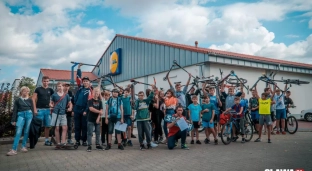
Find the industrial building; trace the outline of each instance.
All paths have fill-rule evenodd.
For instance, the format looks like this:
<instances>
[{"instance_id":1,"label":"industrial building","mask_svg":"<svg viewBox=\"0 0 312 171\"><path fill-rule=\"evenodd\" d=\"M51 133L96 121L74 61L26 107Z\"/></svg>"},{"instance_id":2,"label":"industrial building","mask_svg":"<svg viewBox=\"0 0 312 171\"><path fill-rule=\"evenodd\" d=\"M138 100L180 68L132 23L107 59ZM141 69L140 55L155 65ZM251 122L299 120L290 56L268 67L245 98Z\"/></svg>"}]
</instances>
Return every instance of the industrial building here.
<instances>
[{"instance_id":1,"label":"industrial building","mask_svg":"<svg viewBox=\"0 0 312 171\"><path fill-rule=\"evenodd\" d=\"M197 41L193 46L135 37L121 35L117 34L104 52L97 64L100 67L94 67L93 74L99 77L106 74L113 74L113 79L119 86L125 86L131 83L129 79L134 79L137 81L153 84L155 76L157 86L167 90L169 86L168 82L163 80L167 72L172 65L174 60L180 65L193 75L201 77L202 75L206 77L212 75L220 77L219 69L223 69L224 75L228 75L232 69L240 78L244 78L248 80L247 85L252 86L263 73L269 73L279 68L278 74L275 77L275 79L297 79L312 82L312 65L308 64L287 61L270 58L261 57L198 47ZM291 110L292 113L300 113L301 110L311 108L311 104L308 98L312 96L311 85L294 85L289 89L292 93L292 99L297 107ZM170 73L169 78L174 82L182 81L182 84L185 84L188 78L188 74L180 68L176 67ZM137 92L146 89L147 85L137 84L135 88ZM258 82L258 92L262 92L266 85L264 82ZM106 88L112 89L112 85L105 81ZM279 83L279 87L284 87L284 83ZM251 96L250 92L247 98Z\"/></svg>"}]
</instances>

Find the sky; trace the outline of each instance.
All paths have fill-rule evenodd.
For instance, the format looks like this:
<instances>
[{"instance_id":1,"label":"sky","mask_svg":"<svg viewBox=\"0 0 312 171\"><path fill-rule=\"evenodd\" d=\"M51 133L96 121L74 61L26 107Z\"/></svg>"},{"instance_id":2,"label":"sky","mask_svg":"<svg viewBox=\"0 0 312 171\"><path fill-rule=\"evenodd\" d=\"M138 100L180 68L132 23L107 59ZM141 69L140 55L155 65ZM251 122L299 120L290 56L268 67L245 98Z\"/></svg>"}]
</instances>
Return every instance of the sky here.
<instances>
[{"instance_id":1,"label":"sky","mask_svg":"<svg viewBox=\"0 0 312 171\"><path fill-rule=\"evenodd\" d=\"M242 1L230 0L126 0L52 0L0 0L0 83L10 83L23 76L31 77L36 81L41 68L61 69L70 70L72 65L69 61L75 61L95 64L116 34L121 34L185 44L193 46L195 41L199 42L198 46L247 54L312 64L312 1L304 0L266 0L258 1L246 0ZM87 71L91 71L93 67L83 67Z\"/></svg>"}]
</instances>

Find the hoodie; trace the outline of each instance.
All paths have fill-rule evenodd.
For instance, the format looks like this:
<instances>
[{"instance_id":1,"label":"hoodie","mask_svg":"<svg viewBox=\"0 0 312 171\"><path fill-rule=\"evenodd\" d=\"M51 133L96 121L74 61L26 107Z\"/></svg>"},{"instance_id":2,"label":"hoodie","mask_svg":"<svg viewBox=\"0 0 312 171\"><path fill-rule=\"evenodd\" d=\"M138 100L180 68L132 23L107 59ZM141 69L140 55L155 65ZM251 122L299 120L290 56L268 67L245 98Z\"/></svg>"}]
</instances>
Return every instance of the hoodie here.
<instances>
[{"instance_id":1,"label":"hoodie","mask_svg":"<svg viewBox=\"0 0 312 171\"><path fill-rule=\"evenodd\" d=\"M80 69L78 69L77 72L77 76L76 80L78 87L78 91L76 92L75 99L75 105L84 108L84 112L88 112L88 100L92 99L92 86L87 88L84 87L82 83L82 78L81 80L82 73Z\"/></svg>"},{"instance_id":2,"label":"hoodie","mask_svg":"<svg viewBox=\"0 0 312 171\"><path fill-rule=\"evenodd\" d=\"M152 91L148 97L147 98L147 99L140 100L136 100L136 101L134 109L135 109L137 113L136 114L136 120L139 121L143 121L150 120L150 113L148 109L150 102L153 100L154 96L154 92Z\"/></svg>"}]
</instances>

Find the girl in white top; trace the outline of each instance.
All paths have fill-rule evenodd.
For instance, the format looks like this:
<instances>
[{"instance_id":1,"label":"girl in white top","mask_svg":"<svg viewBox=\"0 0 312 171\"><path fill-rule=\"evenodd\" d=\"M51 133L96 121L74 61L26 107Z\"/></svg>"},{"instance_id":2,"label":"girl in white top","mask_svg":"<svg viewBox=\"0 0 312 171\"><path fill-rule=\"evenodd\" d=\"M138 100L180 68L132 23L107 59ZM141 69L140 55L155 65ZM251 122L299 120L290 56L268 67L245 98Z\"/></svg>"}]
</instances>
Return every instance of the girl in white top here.
<instances>
[{"instance_id":1,"label":"girl in white top","mask_svg":"<svg viewBox=\"0 0 312 171\"><path fill-rule=\"evenodd\" d=\"M101 117L101 136L102 146L106 146L105 141L105 139L108 140L108 126L105 122L105 115L106 107L106 103L110 97L110 93L109 91L105 91L101 93L102 99L103 109L103 113Z\"/></svg>"}]
</instances>

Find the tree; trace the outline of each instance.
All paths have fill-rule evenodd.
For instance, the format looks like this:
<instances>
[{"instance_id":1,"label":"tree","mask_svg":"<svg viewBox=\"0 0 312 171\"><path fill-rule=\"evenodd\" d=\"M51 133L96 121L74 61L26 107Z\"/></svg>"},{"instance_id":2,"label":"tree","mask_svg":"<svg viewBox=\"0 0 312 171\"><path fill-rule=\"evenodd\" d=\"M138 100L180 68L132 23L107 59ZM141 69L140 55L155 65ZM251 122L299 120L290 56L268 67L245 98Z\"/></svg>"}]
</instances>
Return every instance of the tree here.
<instances>
[{"instance_id":1,"label":"tree","mask_svg":"<svg viewBox=\"0 0 312 171\"><path fill-rule=\"evenodd\" d=\"M23 76L20 82L19 87L20 88L24 86L27 86L30 90L30 95L32 95L36 87L35 83L33 79L29 77L25 77Z\"/></svg>"}]
</instances>

